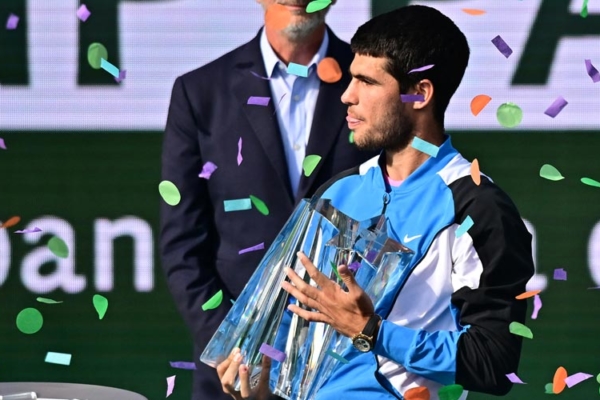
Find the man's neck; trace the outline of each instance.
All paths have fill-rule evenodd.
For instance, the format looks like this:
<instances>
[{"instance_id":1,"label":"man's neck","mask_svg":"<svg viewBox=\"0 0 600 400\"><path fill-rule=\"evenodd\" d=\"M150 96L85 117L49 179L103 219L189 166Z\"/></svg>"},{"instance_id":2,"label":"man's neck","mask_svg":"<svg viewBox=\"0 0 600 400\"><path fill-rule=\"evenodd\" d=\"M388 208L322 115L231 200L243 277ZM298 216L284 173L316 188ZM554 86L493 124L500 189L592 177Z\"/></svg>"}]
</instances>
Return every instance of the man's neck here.
<instances>
[{"instance_id":1,"label":"man's neck","mask_svg":"<svg viewBox=\"0 0 600 400\"><path fill-rule=\"evenodd\" d=\"M302 65L307 65L318 51L320 47L324 37L326 27L324 25L317 28L307 37L302 40L296 41L292 41L279 31L265 27L266 36L269 43L280 60L287 65L291 62Z\"/></svg>"},{"instance_id":2,"label":"man's neck","mask_svg":"<svg viewBox=\"0 0 600 400\"><path fill-rule=\"evenodd\" d=\"M386 170L389 177L393 180L403 181L421 165L431 157L428 155L412 147L412 138L410 143L404 148L398 151L385 151L386 161ZM428 134L417 134L416 136L438 147L442 145L445 139L442 129L441 131L432 132Z\"/></svg>"}]
</instances>

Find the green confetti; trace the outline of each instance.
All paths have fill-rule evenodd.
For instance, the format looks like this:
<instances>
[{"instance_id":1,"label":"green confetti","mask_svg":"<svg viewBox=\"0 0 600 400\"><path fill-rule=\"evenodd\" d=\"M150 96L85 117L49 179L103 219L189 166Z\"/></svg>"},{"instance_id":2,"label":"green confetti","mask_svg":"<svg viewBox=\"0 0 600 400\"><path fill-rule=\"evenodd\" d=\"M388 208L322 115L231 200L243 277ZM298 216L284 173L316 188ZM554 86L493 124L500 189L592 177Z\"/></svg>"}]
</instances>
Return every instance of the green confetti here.
<instances>
[{"instance_id":1,"label":"green confetti","mask_svg":"<svg viewBox=\"0 0 600 400\"><path fill-rule=\"evenodd\" d=\"M22 333L29 334L33 334L37 332L42 328L43 324L43 316L37 309L33 308L25 308L17 314L16 323L17 327Z\"/></svg>"},{"instance_id":2,"label":"green confetti","mask_svg":"<svg viewBox=\"0 0 600 400\"><path fill-rule=\"evenodd\" d=\"M590 178L584 177L585 178L581 178L581 182L584 184L595 187L600 187L600 182Z\"/></svg>"},{"instance_id":3,"label":"green confetti","mask_svg":"<svg viewBox=\"0 0 600 400\"><path fill-rule=\"evenodd\" d=\"M533 339L533 334L531 330L529 328L522 324L518 322L512 322L509 326L509 328L510 332L516 335L524 337L531 339Z\"/></svg>"},{"instance_id":4,"label":"green confetti","mask_svg":"<svg viewBox=\"0 0 600 400\"><path fill-rule=\"evenodd\" d=\"M336 263L332 261L330 261L331 267L334 272L339 280L342 281L343 281L341 275L339 273Z\"/></svg>"},{"instance_id":5,"label":"green confetti","mask_svg":"<svg viewBox=\"0 0 600 400\"><path fill-rule=\"evenodd\" d=\"M339 361L343 364L347 364L350 362L342 356L336 353L331 350L327 350L326 353L328 355Z\"/></svg>"},{"instance_id":6,"label":"green confetti","mask_svg":"<svg viewBox=\"0 0 600 400\"><path fill-rule=\"evenodd\" d=\"M87 54L88 62L92 68L97 69L101 69L101 60L103 59L108 60L108 52L104 45L100 43L93 43L89 45Z\"/></svg>"},{"instance_id":7,"label":"green confetti","mask_svg":"<svg viewBox=\"0 0 600 400\"><path fill-rule=\"evenodd\" d=\"M269 210L265 203L257 197L252 195L249 195L250 199L252 203L261 214L266 215L264 216L269 215Z\"/></svg>"},{"instance_id":8,"label":"green confetti","mask_svg":"<svg viewBox=\"0 0 600 400\"><path fill-rule=\"evenodd\" d=\"M597 381L600 385L600 373L599 373L596 378Z\"/></svg>"},{"instance_id":9,"label":"green confetti","mask_svg":"<svg viewBox=\"0 0 600 400\"><path fill-rule=\"evenodd\" d=\"M545 386L545 393L548 394L554 394L553 389L553 383L547 383Z\"/></svg>"},{"instance_id":10,"label":"green confetti","mask_svg":"<svg viewBox=\"0 0 600 400\"><path fill-rule=\"evenodd\" d=\"M582 18L586 18L588 15L588 0L584 0L580 14Z\"/></svg>"},{"instance_id":11,"label":"green confetti","mask_svg":"<svg viewBox=\"0 0 600 400\"><path fill-rule=\"evenodd\" d=\"M523 115L522 111L520 107L513 103L507 102L508 103L501 104L497 110L497 119L500 124L504 127L508 128L512 128L517 126L521 123Z\"/></svg>"},{"instance_id":12,"label":"green confetti","mask_svg":"<svg viewBox=\"0 0 600 400\"><path fill-rule=\"evenodd\" d=\"M565 179L557 169L553 166L549 164L545 164L541 167L540 172L540 177L550 180L554 181L558 181L564 179Z\"/></svg>"},{"instance_id":13,"label":"green confetti","mask_svg":"<svg viewBox=\"0 0 600 400\"><path fill-rule=\"evenodd\" d=\"M320 11L328 7L332 2L331 0L314 0L309 3L306 8L306 13L312 13Z\"/></svg>"},{"instance_id":14,"label":"green confetti","mask_svg":"<svg viewBox=\"0 0 600 400\"><path fill-rule=\"evenodd\" d=\"M311 175L320 161L321 161L322 157L318 155L309 155L304 158L303 165L304 175L307 177Z\"/></svg>"},{"instance_id":15,"label":"green confetti","mask_svg":"<svg viewBox=\"0 0 600 400\"><path fill-rule=\"evenodd\" d=\"M100 320L102 320L106 313L108 306L108 299L101 295L97 294L93 296L93 304L98 314Z\"/></svg>"},{"instance_id":16,"label":"green confetti","mask_svg":"<svg viewBox=\"0 0 600 400\"><path fill-rule=\"evenodd\" d=\"M63 240L58 237L54 236L48 241L47 246L52 253L56 256L60 258L67 258L69 255L69 250L66 244Z\"/></svg>"},{"instance_id":17,"label":"green confetti","mask_svg":"<svg viewBox=\"0 0 600 400\"><path fill-rule=\"evenodd\" d=\"M201 307L203 311L211 310L217 308L221 303L223 299L223 294L222 290L220 290L207 301Z\"/></svg>"},{"instance_id":18,"label":"green confetti","mask_svg":"<svg viewBox=\"0 0 600 400\"><path fill-rule=\"evenodd\" d=\"M178 205L181 199L181 196L177 187L171 181L165 180L159 183L159 192L165 202L169 205L173 206Z\"/></svg>"},{"instance_id":19,"label":"green confetti","mask_svg":"<svg viewBox=\"0 0 600 400\"><path fill-rule=\"evenodd\" d=\"M40 297L39 296L36 300L41 303L52 304L59 304L64 302L62 301L56 301L51 299Z\"/></svg>"},{"instance_id":20,"label":"green confetti","mask_svg":"<svg viewBox=\"0 0 600 400\"><path fill-rule=\"evenodd\" d=\"M353 144L354 142L354 131L350 131L349 137L348 140L349 138L349 143Z\"/></svg>"},{"instance_id":21,"label":"green confetti","mask_svg":"<svg viewBox=\"0 0 600 400\"><path fill-rule=\"evenodd\" d=\"M462 386L457 384L449 385L443 387L439 389L438 394L439 400L458 400L462 394L464 390Z\"/></svg>"}]
</instances>

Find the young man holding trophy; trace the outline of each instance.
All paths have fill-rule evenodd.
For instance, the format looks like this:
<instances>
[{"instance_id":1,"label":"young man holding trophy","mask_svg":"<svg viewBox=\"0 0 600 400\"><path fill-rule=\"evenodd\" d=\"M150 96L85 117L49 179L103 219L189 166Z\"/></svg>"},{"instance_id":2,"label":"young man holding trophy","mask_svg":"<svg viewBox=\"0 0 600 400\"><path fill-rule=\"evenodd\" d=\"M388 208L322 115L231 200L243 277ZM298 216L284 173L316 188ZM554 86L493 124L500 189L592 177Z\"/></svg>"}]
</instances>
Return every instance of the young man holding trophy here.
<instances>
[{"instance_id":1,"label":"young man holding trophy","mask_svg":"<svg viewBox=\"0 0 600 400\"><path fill-rule=\"evenodd\" d=\"M452 146L450 137L444 132L444 113L465 72L470 57L466 37L451 20L435 9L423 6L408 6L374 18L360 27L350 43L355 56L350 68L353 79L341 99L348 107L347 120L357 146L364 149L384 149L379 156L330 180L314 196L327 200L335 209L356 221L362 221L377 215L385 216L385 240L400 243L412 251L410 263L387 276L384 293L376 299L356 281L360 273L345 265L337 267L338 280L325 273L314 258L299 254L298 260L304 268L286 268L282 288L294 298L286 308L309 323L328 325L352 343L341 353L342 359L319 388L315 398L319 400L342 399L465 398L469 390L497 395L505 395L513 387L506 375L518 372L522 338L509 330L511 323L525 323L526 302L514 298L523 292L534 271L531 250L531 239L515 206L506 194L469 162ZM224 390L237 399L268 396L266 373L253 394L248 381L248 369L239 351L235 351L217 367ZM239 372L242 385L234 385Z\"/></svg>"}]
</instances>

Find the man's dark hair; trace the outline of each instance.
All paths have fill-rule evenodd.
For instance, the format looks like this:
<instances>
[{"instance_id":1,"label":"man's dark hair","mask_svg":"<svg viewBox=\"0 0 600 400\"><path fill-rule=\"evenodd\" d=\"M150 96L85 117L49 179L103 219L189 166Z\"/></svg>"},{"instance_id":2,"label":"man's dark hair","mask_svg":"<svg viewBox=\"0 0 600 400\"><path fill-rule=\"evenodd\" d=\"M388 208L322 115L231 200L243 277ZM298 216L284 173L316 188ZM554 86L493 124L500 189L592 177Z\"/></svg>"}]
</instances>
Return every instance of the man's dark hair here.
<instances>
[{"instance_id":1,"label":"man's dark hair","mask_svg":"<svg viewBox=\"0 0 600 400\"><path fill-rule=\"evenodd\" d=\"M466 38L452 20L434 8L412 4L378 16L360 26L351 40L352 52L362 55L387 58L386 70L399 82L401 93L405 93L421 80L428 79L434 84L434 118L443 125L445 112L451 98L460 84L467 66L470 52ZM433 68L420 72L408 73L411 69L419 68L434 63Z\"/></svg>"}]
</instances>

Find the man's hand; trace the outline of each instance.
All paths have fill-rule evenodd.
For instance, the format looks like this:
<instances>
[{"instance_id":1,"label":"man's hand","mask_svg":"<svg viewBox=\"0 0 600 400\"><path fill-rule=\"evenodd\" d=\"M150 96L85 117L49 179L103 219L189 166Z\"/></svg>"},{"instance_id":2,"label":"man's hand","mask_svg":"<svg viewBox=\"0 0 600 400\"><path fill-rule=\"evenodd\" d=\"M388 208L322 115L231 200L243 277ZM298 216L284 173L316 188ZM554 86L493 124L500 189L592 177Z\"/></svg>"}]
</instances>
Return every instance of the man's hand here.
<instances>
[{"instance_id":1,"label":"man's hand","mask_svg":"<svg viewBox=\"0 0 600 400\"><path fill-rule=\"evenodd\" d=\"M349 292L344 291L340 286L318 271L312 262L303 254L299 252L298 257L311 278L315 281L318 287L314 287L303 281L292 269L288 268L286 272L291 281L282 283L283 288L303 304L317 311L306 310L296 305L289 305L288 309L299 316L309 321L324 322L330 325L337 331L346 336L351 337L361 332L374 312L374 307L369 297L356 282L353 276L346 266L339 266L338 271Z\"/></svg>"},{"instance_id":2,"label":"man's hand","mask_svg":"<svg viewBox=\"0 0 600 400\"><path fill-rule=\"evenodd\" d=\"M217 372L224 392L231 395L236 400L250 399L257 400L266 400L270 398L269 382L269 378L271 363L271 359L263 354L262 365L262 369L258 385L255 389L251 390L247 365L242 364L243 359L239 348L235 348L231 353L227 359L217 366ZM235 391L235 382L238 374L240 378L240 391Z\"/></svg>"}]
</instances>

